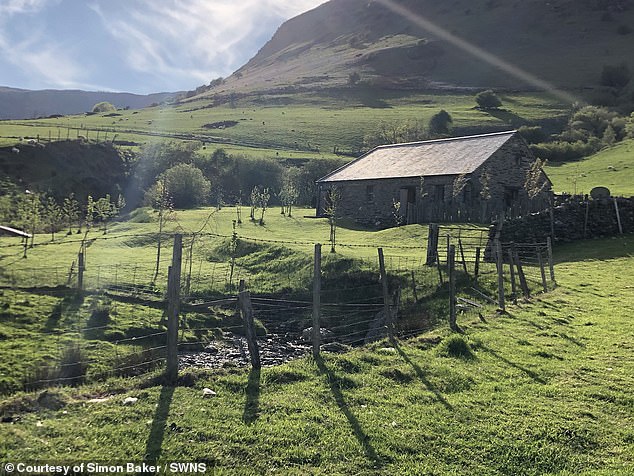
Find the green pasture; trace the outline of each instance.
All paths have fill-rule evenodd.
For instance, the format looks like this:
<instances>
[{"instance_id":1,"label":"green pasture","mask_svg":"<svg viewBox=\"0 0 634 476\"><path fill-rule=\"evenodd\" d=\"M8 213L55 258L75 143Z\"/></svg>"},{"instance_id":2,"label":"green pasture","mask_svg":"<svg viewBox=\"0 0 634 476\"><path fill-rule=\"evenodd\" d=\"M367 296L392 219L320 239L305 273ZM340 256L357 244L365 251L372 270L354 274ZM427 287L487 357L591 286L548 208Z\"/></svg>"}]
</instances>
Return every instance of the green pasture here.
<instances>
[{"instance_id":1,"label":"green pasture","mask_svg":"<svg viewBox=\"0 0 634 476\"><path fill-rule=\"evenodd\" d=\"M589 194L592 188L599 186L607 187L613 195L634 196L634 140L630 139L578 161L559 164L551 163L546 167L546 171L553 183L555 191L582 194Z\"/></svg>"},{"instance_id":2,"label":"green pasture","mask_svg":"<svg viewBox=\"0 0 634 476\"><path fill-rule=\"evenodd\" d=\"M87 233L66 235L64 231L57 233L54 242L49 234L36 234L34 248L27 248L27 259L23 258L23 247L19 238L0 237L0 264L5 282L26 285L45 284L49 285L66 284L70 275L76 280L78 254L83 240L87 243L86 254L86 278L89 287L118 283L149 285L153 281L158 237L158 225L156 213L150 209L137 209L121 221L110 224L106 233L95 227ZM166 226L160 266L156 286L163 290L171 257L171 234L179 232L184 235L183 241L187 260L190 246L192 250L192 276L201 291L212 280L220 282L227 279L229 256L226 250L233 231L233 222L238 220L236 207L225 207L220 210L213 208L177 211L171 216ZM263 226L249 220L249 207L241 207L242 224L235 226L240 247L253 251L255 246L260 251L284 248L304 256L306 260L312 260L314 243L322 243L324 256L331 254L329 245L330 227L326 218L314 218L315 209L295 208L291 217L281 214L278 206L266 210ZM396 267L406 259L412 264L424 261L428 230L427 225L411 225L377 231L371 231L344 221L337 227L336 258L361 260L376 265L378 247L384 247L388 267ZM469 253L477 246L484 246L487 236L486 227L464 224L453 226L449 233L470 242ZM248 257L238 256L236 264L242 278L253 276L248 270Z\"/></svg>"},{"instance_id":3,"label":"green pasture","mask_svg":"<svg viewBox=\"0 0 634 476\"><path fill-rule=\"evenodd\" d=\"M381 122L396 123L417 120L425 124L433 114L443 109L451 113L456 128L515 128L521 125L566 116L569 107L544 94L510 94L501 96L505 106L499 111L485 112L475 109L474 95L440 94L421 94L411 95L391 94L379 99L371 91L367 94L380 102L368 105L363 95L358 96L334 92L319 95L265 96L238 101L233 107L228 104L217 106L209 105L209 97L177 106L165 106L103 114L75 116L27 121L0 121L0 144L13 146L20 137L38 137L42 140L75 139L80 135L95 141L99 130L99 140L113 139L144 143L155 137L180 138L187 140L230 141L228 145L275 151L284 156L293 151L331 157L335 147L344 152L357 153L362 147L364 135L375 131ZM236 124L228 127L209 129L204 125L232 121Z\"/></svg>"},{"instance_id":4,"label":"green pasture","mask_svg":"<svg viewBox=\"0 0 634 476\"><path fill-rule=\"evenodd\" d=\"M351 474L628 475L634 465L634 407L631 395L634 382L632 311L634 302L631 290L634 244L630 236L565 245L555 249L558 289L508 307L508 314L486 313L483 320L472 314L458 317L465 334L451 337L445 327L393 345L383 341L342 355L324 354L323 360L304 359L258 372L239 369L185 372L178 387L162 386L154 376L135 378L114 378L105 383L49 390L45 400L40 392L15 394L0 401L0 409L13 422L0 425L0 458L4 461L33 461L45 458L77 461L202 462L216 474ZM202 389L206 387L218 392L215 398L203 398ZM122 405L126 397L139 398L133 406Z\"/></svg>"}]
</instances>

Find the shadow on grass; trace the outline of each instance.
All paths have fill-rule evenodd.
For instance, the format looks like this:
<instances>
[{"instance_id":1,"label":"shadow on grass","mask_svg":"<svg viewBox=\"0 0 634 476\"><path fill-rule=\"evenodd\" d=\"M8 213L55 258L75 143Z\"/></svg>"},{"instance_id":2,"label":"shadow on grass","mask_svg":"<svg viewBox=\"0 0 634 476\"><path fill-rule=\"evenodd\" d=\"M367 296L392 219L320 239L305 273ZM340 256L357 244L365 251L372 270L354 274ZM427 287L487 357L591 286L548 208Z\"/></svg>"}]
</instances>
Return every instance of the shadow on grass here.
<instances>
[{"instance_id":1,"label":"shadow on grass","mask_svg":"<svg viewBox=\"0 0 634 476\"><path fill-rule=\"evenodd\" d=\"M410 365L417 375L419 379L425 386L430 391L435 395L437 400L444 406L449 410L453 410L453 407L451 405L442 394L429 380L420 366L413 362L409 356L405 352L397 342L394 342L394 346L397 351L402 358Z\"/></svg>"},{"instance_id":2,"label":"shadow on grass","mask_svg":"<svg viewBox=\"0 0 634 476\"><path fill-rule=\"evenodd\" d=\"M77 312L83 303L84 299L83 295L78 292L72 292L61 299L54 307L47 319L45 324L45 328L47 331L51 331L57 328L64 314L72 314Z\"/></svg>"},{"instance_id":3,"label":"shadow on grass","mask_svg":"<svg viewBox=\"0 0 634 476\"><path fill-rule=\"evenodd\" d=\"M170 386L162 386L157 407L154 415L150 432L146 444L146 448L144 461L151 465L155 465L159 459L162 451L162 445L164 437L170 408L175 388Z\"/></svg>"},{"instance_id":4,"label":"shadow on grass","mask_svg":"<svg viewBox=\"0 0 634 476\"><path fill-rule=\"evenodd\" d=\"M330 389L339 408L347 419L359 443L363 449L366 458L372 462L375 468L380 468L386 463L385 459L377 454L370 442L370 438L363 430L357 418L352 412L346 402L339 386L337 377L327 366L322 357L317 357L316 362L321 374L327 378Z\"/></svg>"},{"instance_id":5,"label":"shadow on grass","mask_svg":"<svg viewBox=\"0 0 634 476\"><path fill-rule=\"evenodd\" d=\"M516 114L511 111L504 109L490 109L485 111L485 112L494 117L516 128L517 128L528 123L528 121L520 116Z\"/></svg>"},{"instance_id":6,"label":"shadow on grass","mask_svg":"<svg viewBox=\"0 0 634 476\"><path fill-rule=\"evenodd\" d=\"M535 372L514 362L513 362L499 354L499 353L482 344L479 349L490 354L491 355L509 366L521 371L534 380L539 383L544 384L548 383L544 379Z\"/></svg>"},{"instance_id":7,"label":"shadow on grass","mask_svg":"<svg viewBox=\"0 0 634 476\"><path fill-rule=\"evenodd\" d=\"M252 368L250 371L246 391L246 400L243 415L243 422L247 424L252 424L259 416L259 406L260 386L261 370Z\"/></svg>"}]
</instances>

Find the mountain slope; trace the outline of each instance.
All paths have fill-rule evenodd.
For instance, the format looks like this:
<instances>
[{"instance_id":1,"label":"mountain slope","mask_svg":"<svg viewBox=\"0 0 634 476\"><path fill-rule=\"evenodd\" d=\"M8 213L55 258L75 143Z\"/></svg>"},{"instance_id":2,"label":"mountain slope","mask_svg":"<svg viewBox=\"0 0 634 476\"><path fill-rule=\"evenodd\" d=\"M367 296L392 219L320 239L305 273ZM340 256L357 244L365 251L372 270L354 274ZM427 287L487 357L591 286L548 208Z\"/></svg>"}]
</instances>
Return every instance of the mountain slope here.
<instances>
[{"instance_id":1,"label":"mountain slope","mask_svg":"<svg viewBox=\"0 0 634 476\"><path fill-rule=\"evenodd\" d=\"M456 0L450 3L424 0L332 0L317 8L287 21L250 61L214 91L248 91L282 88L320 87L347 84L350 74L357 72L364 83L399 88L448 87L499 87L533 89L538 87L474 54L474 47L503 61L564 89L597 86L603 64L619 64L625 60L634 69L630 48L634 32L634 9L631 0L532 0L503 2L499 0Z\"/></svg>"},{"instance_id":2,"label":"mountain slope","mask_svg":"<svg viewBox=\"0 0 634 476\"><path fill-rule=\"evenodd\" d=\"M175 95L175 93L160 93L148 95L140 95L128 93L94 92L75 90L41 90L37 91L0 87L0 119L24 119L49 116L55 114L65 115L82 113L91 110L96 103L106 101L111 103L119 108L129 107L135 109L146 107L154 103L159 103Z\"/></svg>"}]
</instances>

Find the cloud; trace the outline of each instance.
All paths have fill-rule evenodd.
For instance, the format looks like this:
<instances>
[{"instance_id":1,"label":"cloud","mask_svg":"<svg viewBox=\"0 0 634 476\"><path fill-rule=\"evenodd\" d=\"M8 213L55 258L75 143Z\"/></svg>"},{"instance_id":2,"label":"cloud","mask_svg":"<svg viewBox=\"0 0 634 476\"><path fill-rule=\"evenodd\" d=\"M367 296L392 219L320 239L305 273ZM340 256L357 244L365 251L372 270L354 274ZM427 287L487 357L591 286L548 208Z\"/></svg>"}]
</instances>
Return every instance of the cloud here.
<instances>
[{"instance_id":1,"label":"cloud","mask_svg":"<svg viewBox=\"0 0 634 476\"><path fill-rule=\"evenodd\" d=\"M189 79L188 84L197 85L219 76L228 75L243 65L272 34L282 21L320 3L320 0L244 0L240 2L233 0L163 0L138 0L127 5L124 9L103 9L95 3L89 5L100 17L104 27L118 44L129 67L133 70L180 82Z\"/></svg>"},{"instance_id":2,"label":"cloud","mask_svg":"<svg viewBox=\"0 0 634 476\"><path fill-rule=\"evenodd\" d=\"M48 16L50 8L58 6L62 0L5 0L0 6L0 53L3 76L14 78L20 78L26 87L43 85L56 88L71 88L96 86L91 84L86 84L86 70L79 61L78 48L70 46L63 41L48 36L44 19Z\"/></svg>"},{"instance_id":3,"label":"cloud","mask_svg":"<svg viewBox=\"0 0 634 476\"><path fill-rule=\"evenodd\" d=\"M0 18L16 14L31 13L39 11L50 3L57 3L57 0L3 0L3 2L0 6Z\"/></svg>"},{"instance_id":4,"label":"cloud","mask_svg":"<svg viewBox=\"0 0 634 476\"><path fill-rule=\"evenodd\" d=\"M283 21L320 4L321 0L155 0L27 0L0 0L0 83L30 88L72 88L148 92L191 89L220 76L227 76L247 62L268 39Z\"/></svg>"}]
</instances>

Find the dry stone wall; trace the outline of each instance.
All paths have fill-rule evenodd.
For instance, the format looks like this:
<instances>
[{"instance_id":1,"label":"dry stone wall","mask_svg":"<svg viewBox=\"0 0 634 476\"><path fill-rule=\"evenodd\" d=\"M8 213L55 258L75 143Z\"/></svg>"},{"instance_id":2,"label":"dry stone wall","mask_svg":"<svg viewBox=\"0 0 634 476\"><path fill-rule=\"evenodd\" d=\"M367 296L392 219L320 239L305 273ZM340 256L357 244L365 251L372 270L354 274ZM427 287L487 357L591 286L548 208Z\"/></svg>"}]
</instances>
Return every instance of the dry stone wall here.
<instances>
[{"instance_id":1,"label":"dry stone wall","mask_svg":"<svg viewBox=\"0 0 634 476\"><path fill-rule=\"evenodd\" d=\"M501 229L500 238L502 242L512 242L521 243L544 242L552 233L554 242L568 242L585 239L614 236L620 233L618 223L615 202L618 207L623 233L634 233L634 197L628 198L613 198L597 200L571 200L552 209L552 219L550 210L544 211L505 221ZM499 224L495 223L490 227L490 238L494 238L499 228Z\"/></svg>"}]
</instances>

